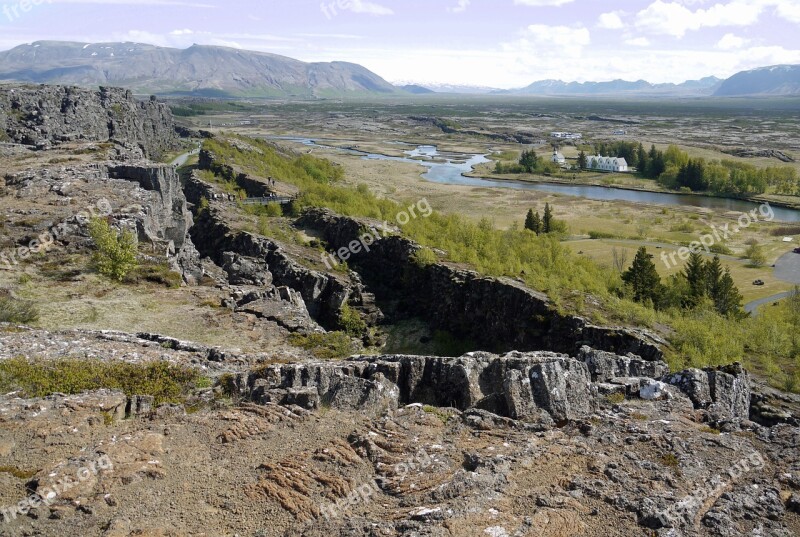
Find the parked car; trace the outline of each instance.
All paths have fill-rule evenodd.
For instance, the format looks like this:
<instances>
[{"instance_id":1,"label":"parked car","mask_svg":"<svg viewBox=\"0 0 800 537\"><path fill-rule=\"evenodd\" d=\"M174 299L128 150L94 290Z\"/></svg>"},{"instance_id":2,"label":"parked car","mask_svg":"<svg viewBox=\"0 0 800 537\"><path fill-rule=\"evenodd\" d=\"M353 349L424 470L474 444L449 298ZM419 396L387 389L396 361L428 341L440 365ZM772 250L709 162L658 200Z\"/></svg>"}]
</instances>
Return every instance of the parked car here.
<instances>
[{"instance_id":1,"label":"parked car","mask_svg":"<svg viewBox=\"0 0 800 537\"><path fill-rule=\"evenodd\" d=\"M800 246L799 248L795 248L794 251L794 253L800 254Z\"/></svg>"},{"instance_id":2,"label":"parked car","mask_svg":"<svg viewBox=\"0 0 800 537\"><path fill-rule=\"evenodd\" d=\"M755 280L753 283L753 285L758 286L764 286L765 284L765 282L764 281L759 279L760 280Z\"/></svg>"}]
</instances>

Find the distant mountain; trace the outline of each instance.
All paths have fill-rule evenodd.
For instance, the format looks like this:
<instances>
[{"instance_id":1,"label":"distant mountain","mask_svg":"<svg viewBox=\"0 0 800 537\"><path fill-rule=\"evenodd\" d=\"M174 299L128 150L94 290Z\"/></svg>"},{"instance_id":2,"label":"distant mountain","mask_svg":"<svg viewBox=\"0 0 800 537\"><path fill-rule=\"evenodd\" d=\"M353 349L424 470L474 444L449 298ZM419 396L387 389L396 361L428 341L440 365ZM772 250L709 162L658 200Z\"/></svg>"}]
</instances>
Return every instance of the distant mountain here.
<instances>
[{"instance_id":1,"label":"distant mountain","mask_svg":"<svg viewBox=\"0 0 800 537\"><path fill-rule=\"evenodd\" d=\"M435 93L464 94L489 94L500 90L496 88L477 86L459 85L451 84L429 83L402 82L396 84L402 87L407 86L418 86L423 87Z\"/></svg>"},{"instance_id":2,"label":"distant mountain","mask_svg":"<svg viewBox=\"0 0 800 537\"><path fill-rule=\"evenodd\" d=\"M545 80L536 82L522 89L499 91L495 93L518 95L651 95L655 96L712 95L722 80L715 77L708 77L700 80L685 82L681 84L653 84L643 80L633 82L621 80L616 80L605 82L565 82L558 80Z\"/></svg>"},{"instance_id":3,"label":"distant mountain","mask_svg":"<svg viewBox=\"0 0 800 537\"><path fill-rule=\"evenodd\" d=\"M400 86L400 89L409 93L418 95L427 94L432 94L436 92L426 87L414 84L408 84L406 85Z\"/></svg>"},{"instance_id":4,"label":"distant mountain","mask_svg":"<svg viewBox=\"0 0 800 537\"><path fill-rule=\"evenodd\" d=\"M769 95L800 95L800 65L778 65L741 72L724 81L714 94L716 96Z\"/></svg>"},{"instance_id":5,"label":"distant mountain","mask_svg":"<svg viewBox=\"0 0 800 537\"><path fill-rule=\"evenodd\" d=\"M0 80L85 86L122 86L140 93L251 97L330 97L354 94L384 94L401 93L398 89L374 73L359 65L345 62L307 63L279 55L222 47L194 45L185 50L135 43L86 43L41 41L0 52Z\"/></svg>"}]
</instances>

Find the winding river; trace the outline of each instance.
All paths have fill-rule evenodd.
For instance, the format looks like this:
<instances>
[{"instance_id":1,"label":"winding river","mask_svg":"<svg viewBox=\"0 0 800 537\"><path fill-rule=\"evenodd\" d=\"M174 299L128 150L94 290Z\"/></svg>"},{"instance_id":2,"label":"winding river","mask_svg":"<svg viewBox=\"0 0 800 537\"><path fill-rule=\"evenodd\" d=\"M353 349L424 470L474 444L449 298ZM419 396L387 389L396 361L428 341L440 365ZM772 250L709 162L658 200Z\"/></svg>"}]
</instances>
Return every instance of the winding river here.
<instances>
[{"instance_id":1,"label":"winding river","mask_svg":"<svg viewBox=\"0 0 800 537\"><path fill-rule=\"evenodd\" d=\"M364 152L353 149L343 149L318 143L312 139L293 137L275 137L269 139L297 142L307 146L334 149L352 154L359 155L368 160L383 160L405 162L421 165L429 169L421 175L426 180L443 184L477 187L496 188L509 188L523 190L532 190L602 201L621 201L672 206L692 206L725 211L748 212L761 206L755 202L734 199L705 196L641 191L599 186L540 183L510 180L506 181L469 177L463 174L471 172L476 165L489 162L485 155L477 154L471 155L440 153L436 146L428 145L415 146L401 142L394 143L412 148L405 151L406 157L395 157ZM800 210L772 206L776 221L796 223L800 221Z\"/></svg>"}]
</instances>

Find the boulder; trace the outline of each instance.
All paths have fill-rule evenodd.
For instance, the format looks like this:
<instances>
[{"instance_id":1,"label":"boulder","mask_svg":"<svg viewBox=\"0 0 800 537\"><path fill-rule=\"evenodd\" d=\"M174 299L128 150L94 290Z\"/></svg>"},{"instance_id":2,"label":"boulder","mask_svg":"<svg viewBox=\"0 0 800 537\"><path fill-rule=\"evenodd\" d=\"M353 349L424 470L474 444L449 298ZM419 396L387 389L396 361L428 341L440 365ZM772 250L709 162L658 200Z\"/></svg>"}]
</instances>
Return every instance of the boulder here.
<instances>
[{"instance_id":1,"label":"boulder","mask_svg":"<svg viewBox=\"0 0 800 537\"><path fill-rule=\"evenodd\" d=\"M638 377L661 378L669 373L669 366L664 362L660 360L647 361L634 354L622 356L609 352L597 350L584 345L579 352L577 358L585 362L588 366L594 382L606 382L615 377Z\"/></svg>"},{"instance_id":2,"label":"boulder","mask_svg":"<svg viewBox=\"0 0 800 537\"><path fill-rule=\"evenodd\" d=\"M751 392L751 384L749 374L742 368L741 364L736 363L732 365L703 369L690 369L668 376L663 380L677 387L690 398L695 408L707 410L712 421L721 421L733 419L748 419L750 414Z\"/></svg>"}]
</instances>

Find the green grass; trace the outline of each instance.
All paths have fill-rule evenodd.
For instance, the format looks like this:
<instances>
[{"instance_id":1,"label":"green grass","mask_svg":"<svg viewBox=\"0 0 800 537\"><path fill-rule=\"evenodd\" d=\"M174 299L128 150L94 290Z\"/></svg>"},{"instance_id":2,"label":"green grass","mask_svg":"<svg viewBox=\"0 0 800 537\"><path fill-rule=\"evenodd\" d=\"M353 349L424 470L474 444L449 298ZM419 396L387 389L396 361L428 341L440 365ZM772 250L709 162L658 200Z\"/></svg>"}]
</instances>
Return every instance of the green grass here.
<instances>
[{"instance_id":1,"label":"green grass","mask_svg":"<svg viewBox=\"0 0 800 537\"><path fill-rule=\"evenodd\" d=\"M35 304L29 301L16 299L9 296L0 295L0 322L4 322L20 324L30 324L39 320L39 311Z\"/></svg>"},{"instance_id":2,"label":"green grass","mask_svg":"<svg viewBox=\"0 0 800 537\"><path fill-rule=\"evenodd\" d=\"M62 359L54 361L30 360L23 358L14 358L0 362L0 391L7 393L13 391L21 391L25 398L44 397L55 393L74 394L105 388L120 390L127 395L152 395L157 403L179 403L195 388L202 384L200 373L196 370L163 362L144 364L134 364L117 361L106 362L87 359Z\"/></svg>"},{"instance_id":3,"label":"green grass","mask_svg":"<svg viewBox=\"0 0 800 537\"><path fill-rule=\"evenodd\" d=\"M350 337L345 332L329 332L327 333L316 333L307 335L293 334L289 337L289 342L298 347L308 350L318 358L328 360L344 359L354 354L357 350Z\"/></svg>"}]
</instances>

